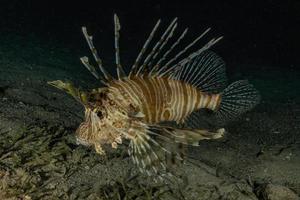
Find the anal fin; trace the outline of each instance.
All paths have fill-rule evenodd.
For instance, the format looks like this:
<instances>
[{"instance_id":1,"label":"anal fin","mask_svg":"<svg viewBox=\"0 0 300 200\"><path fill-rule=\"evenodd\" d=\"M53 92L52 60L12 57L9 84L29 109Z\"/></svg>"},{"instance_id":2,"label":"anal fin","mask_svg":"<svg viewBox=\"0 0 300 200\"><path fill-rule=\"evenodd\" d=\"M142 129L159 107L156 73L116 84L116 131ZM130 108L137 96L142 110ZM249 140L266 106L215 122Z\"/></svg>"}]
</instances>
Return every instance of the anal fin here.
<instances>
[{"instance_id":1,"label":"anal fin","mask_svg":"<svg viewBox=\"0 0 300 200\"><path fill-rule=\"evenodd\" d=\"M179 143L181 143L187 145L198 146L198 142L202 140L218 139L223 137L225 133L225 129L223 128L221 128L216 131L211 131L203 129L175 129L171 128L173 129L165 129L166 133L167 132L174 137L174 142Z\"/></svg>"}]
</instances>

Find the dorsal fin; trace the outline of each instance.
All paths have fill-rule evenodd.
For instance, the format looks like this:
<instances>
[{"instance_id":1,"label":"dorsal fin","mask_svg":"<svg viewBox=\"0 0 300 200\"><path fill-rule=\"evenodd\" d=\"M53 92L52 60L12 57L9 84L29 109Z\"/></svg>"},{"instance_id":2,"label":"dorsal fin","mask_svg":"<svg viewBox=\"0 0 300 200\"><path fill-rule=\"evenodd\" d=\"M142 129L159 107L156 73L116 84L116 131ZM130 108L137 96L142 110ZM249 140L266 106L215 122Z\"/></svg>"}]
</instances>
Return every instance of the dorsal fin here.
<instances>
[{"instance_id":1,"label":"dorsal fin","mask_svg":"<svg viewBox=\"0 0 300 200\"><path fill-rule=\"evenodd\" d=\"M88 34L86 28L87 27L82 27L82 31L90 49L96 62L97 62L99 68L104 76L104 80L101 81L106 82L112 80L113 80L113 78L105 69L102 64L102 61L98 54L98 53L95 47L94 46L93 41L93 37ZM90 70L93 75L95 76L94 72L96 72L94 67L88 63L88 58L86 57L82 57L81 60L82 62L88 70ZM97 76L96 77L97 79Z\"/></svg>"},{"instance_id":2,"label":"dorsal fin","mask_svg":"<svg viewBox=\"0 0 300 200\"><path fill-rule=\"evenodd\" d=\"M159 40L152 49L150 53L148 54L143 63L139 68L137 75L140 73L144 73L150 65L149 61L154 58L155 54L156 56L159 54L163 47L167 42L173 35L175 28L176 30L177 24L176 22L177 18L175 18L170 24L163 34Z\"/></svg>"},{"instance_id":3,"label":"dorsal fin","mask_svg":"<svg viewBox=\"0 0 300 200\"><path fill-rule=\"evenodd\" d=\"M192 85L200 90L204 92L219 92L225 88L226 84L225 63L218 55L211 51L205 51L200 54L194 58L184 65L178 68L173 70L169 75L169 77L177 80L181 80Z\"/></svg>"},{"instance_id":4,"label":"dorsal fin","mask_svg":"<svg viewBox=\"0 0 300 200\"><path fill-rule=\"evenodd\" d=\"M118 17L115 13L114 15L114 19L115 37L115 58L117 69L118 80L119 79L120 79L126 76L126 75L123 68L121 64L120 57L120 51L119 42L120 34L119 32L121 28L120 22Z\"/></svg>"},{"instance_id":5,"label":"dorsal fin","mask_svg":"<svg viewBox=\"0 0 300 200\"><path fill-rule=\"evenodd\" d=\"M132 67L131 66L131 70L129 74L129 78L131 75L135 75L137 70L139 69L139 62L140 62L142 57L147 49L149 44L152 40L154 35L158 28L160 24L161 20L159 19L152 30L148 38L144 44L135 61Z\"/></svg>"},{"instance_id":6,"label":"dorsal fin","mask_svg":"<svg viewBox=\"0 0 300 200\"><path fill-rule=\"evenodd\" d=\"M178 76L179 72L180 79L182 73L187 74L185 78L187 78L190 74L186 72L195 69L199 65L205 66L203 68L205 73L201 73L197 73L202 79L200 83L194 80L190 83L196 86L201 86L200 89L210 91L219 88L219 84L225 80L217 80L219 77L221 67L215 67L218 63L213 60L218 60L214 56L208 57L210 56L205 57L203 53L212 46L219 41L222 37L212 39L199 49L196 51L191 53L187 56L184 56L195 44L209 32L210 28L206 30L199 36L187 45L172 58L167 58L169 54L182 40L186 34L188 29L185 29L177 39L171 43L168 49L164 50L170 38L175 34L175 30L177 26L177 18L174 18L152 48L152 49L146 57L141 65L142 58L150 45L155 33L156 33L160 24L160 20L157 21L148 38L144 44L133 65L129 73L129 78L132 76L141 76L148 75L149 77L154 76L174 78L174 75ZM87 33L86 27L82 27L82 31L93 55L103 76L99 75L94 66L90 64L87 57L82 57L81 61L84 65L96 78L101 80L102 83L106 84L114 79L106 70L103 66L101 60L93 43L93 37ZM115 59L117 67L118 80L126 77L126 75L120 61L120 53L119 40L120 34L119 32L121 27L120 24L119 19L115 13L114 17L115 39ZM202 56L207 59L196 65L193 62ZM194 78L195 77L195 73L191 72ZM202 77L207 75L205 74L208 73L208 77ZM206 63L212 62L212 65ZM190 67L195 65L196 67ZM214 84L218 84L218 87Z\"/></svg>"}]
</instances>

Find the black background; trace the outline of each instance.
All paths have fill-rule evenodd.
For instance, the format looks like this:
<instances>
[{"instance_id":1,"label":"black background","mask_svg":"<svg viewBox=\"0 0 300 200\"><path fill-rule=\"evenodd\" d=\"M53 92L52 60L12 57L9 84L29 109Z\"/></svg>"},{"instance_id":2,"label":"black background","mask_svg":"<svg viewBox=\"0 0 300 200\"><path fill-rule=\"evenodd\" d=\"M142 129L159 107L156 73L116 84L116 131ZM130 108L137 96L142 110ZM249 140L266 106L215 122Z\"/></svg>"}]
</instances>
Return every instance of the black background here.
<instances>
[{"instance_id":1,"label":"black background","mask_svg":"<svg viewBox=\"0 0 300 200\"><path fill-rule=\"evenodd\" d=\"M213 48L230 63L244 63L269 66L290 70L299 70L300 58L299 54L300 36L300 0L290 1L286 0L230 1L205 0L201 1L153 1L149 0L131 1L100 1L52 1L0 0L0 31L7 33L14 32L25 35L32 34L45 40L53 40L61 42L68 47L76 48L84 45L80 29L82 25L87 26L90 32L98 38L99 42L108 43L101 46L101 49L107 48L113 57L113 14L118 13L122 26L121 39L121 52L130 58L134 58L156 21L160 18L165 26L175 17L179 18L179 29L183 30L187 25L191 29L187 37L189 41L209 27L213 28L205 41L213 37L223 35L224 39Z\"/></svg>"}]
</instances>

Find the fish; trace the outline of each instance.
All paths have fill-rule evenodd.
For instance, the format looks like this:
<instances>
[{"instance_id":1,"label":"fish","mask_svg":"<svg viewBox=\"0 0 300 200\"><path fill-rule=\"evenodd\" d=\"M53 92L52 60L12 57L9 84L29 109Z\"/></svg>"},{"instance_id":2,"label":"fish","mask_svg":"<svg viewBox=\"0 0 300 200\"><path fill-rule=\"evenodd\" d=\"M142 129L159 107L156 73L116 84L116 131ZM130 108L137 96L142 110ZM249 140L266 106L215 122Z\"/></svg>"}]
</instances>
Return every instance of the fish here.
<instances>
[{"instance_id":1,"label":"fish","mask_svg":"<svg viewBox=\"0 0 300 200\"><path fill-rule=\"evenodd\" d=\"M68 93L81 103L85 111L84 121L80 124L75 134L78 143L87 146L93 147L98 154L105 155L104 145L109 145L114 149L127 142L128 154L141 173L163 179L170 171L167 164L167 156L179 160L184 159L177 148L170 148L164 144L177 145L198 146L201 140L219 139L223 137L226 129L209 130L198 127L189 128L183 125L190 121L197 123L199 111L203 109L211 110L218 120L223 121L232 120L255 107L260 102L260 93L246 80L239 80L227 86L227 80L225 70L225 63L217 54L209 49L223 38L221 37L213 38L195 51L190 52L191 48L210 31L210 28L201 33L198 37L176 52L175 48L180 46L188 31L188 27L179 34L174 34L178 24L177 18L173 19L161 35L157 35L161 20L158 20L141 49L127 74L121 64L119 43L121 26L118 16L114 14L114 32L115 60L117 77L113 77L107 70L93 43L93 36L88 34L86 27L82 27L83 34L99 69L90 63L88 56L80 57L82 63L99 82L99 88L83 91L77 88L70 82L65 82L61 80L49 81L49 84ZM177 126L167 125L162 122L174 122ZM152 41L155 37L160 39L156 42ZM152 44L152 49L148 48Z\"/></svg>"}]
</instances>

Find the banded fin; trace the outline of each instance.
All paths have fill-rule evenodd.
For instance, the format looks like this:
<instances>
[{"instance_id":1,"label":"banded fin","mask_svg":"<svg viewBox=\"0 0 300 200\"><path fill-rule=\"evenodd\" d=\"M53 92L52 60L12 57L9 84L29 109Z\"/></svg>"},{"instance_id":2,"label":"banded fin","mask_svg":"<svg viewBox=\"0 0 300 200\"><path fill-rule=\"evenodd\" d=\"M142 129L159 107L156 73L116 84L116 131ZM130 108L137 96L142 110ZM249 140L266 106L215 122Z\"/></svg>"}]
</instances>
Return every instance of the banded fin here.
<instances>
[{"instance_id":1,"label":"banded fin","mask_svg":"<svg viewBox=\"0 0 300 200\"><path fill-rule=\"evenodd\" d=\"M207 29L195 39L187 45L172 58L167 58L168 56L173 50L182 40L185 36L188 29L186 28L178 38L170 46L167 50L163 50L167 45L169 40L174 34L177 27L177 18L174 18L167 28L165 29L160 38L154 45L151 51L146 55L142 64L140 64L145 53L148 49L154 36L156 33L161 21L160 19L158 20L144 44L129 72L129 77L134 76L142 76L146 74L149 76L157 76L161 77L163 76L172 77L173 72L184 67L184 66L189 65L189 62L218 42L222 37L212 39L203 46L203 47L185 57L184 54L209 32L210 28ZM93 43L93 37L87 33L86 27L82 27L82 31L90 49L95 60L103 76L100 76L94 66L90 64L88 58L85 56L81 58L81 61L86 68L98 79L105 85L114 79L106 70L103 66L102 62ZM119 44L120 32L121 27L118 16L114 13L114 20L115 60L117 67L117 71L118 79L123 79L126 75L120 61L120 48ZM159 56L163 52L165 53Z\"/></svg>"},{"instance_id":2,"label":"banded fin","mask_svg":"<svg viewBox=\"0 0 300 200\"><path fill-rule=\"evenodd\" d=\"M97 50L94 45L93 42L93 38L92 36L88 34L86 27L82 27L82 31L85 38L91 51L96 62L99 68L103 75L104 76L100 76L96 70L94 66L89 63L88 57L85 56L80 58L80 59L82 63L96 78L102 80L100 81L106 85L109 81L113 80L113 78L106 70L103 66L102 61L98 54ZM114 30L115 50L115 63L116 61L118 79L120 79L126 76L126 75L120 61L120 49L119 44L120 32L119 34L121 27L120 22L118 17L115 13L114 16Z\"/></svg>"},{"instance_id":3,"label":"banded fin","mask_svg":"<svg viewBox=\"0 0 300 200\"><path fill-rule=\"evenodd\" d=\"M165 180L166 177L173 177L172 173L168 173L168 169L166 159L166 154L173 154L168 150L164 148L166 147L161 146L158 141L149 136L149 130L145 130L145 132L140 131L136 133L136 137L130 141L128 152L134 163L142 174L145 174L157 181L157 177L161 181Z\"/></svg>"},{"instance_id":4,"label":"banded fin","mask_svg":"<svg viewBox=\"0 0 300 200\"><path fill-rule=\"evenodd\" d=\"M151 41L160 24L161 20L159 19L152 30L150 34L145 42L136 59L132 67L131 66L131 70L129 74L129 77L133 75L136 75L137 71L139 71L139 62L140 62L142 57L147 49L149 44L150 44Z\"/></svg>"},{"instance_id":5,"label":"banded fin","mask_svg":"<svg viewBox=\"0 0 300 200\"><path fill-rule=\"evenodd\" d=\"M188 28L186 28L177 39L167 51L166 49L166 51L156 63L155 65L154 63L153 66L148 76L152 76L152 72L153 73L157 72L162 63L173 50L180 42L185 36L188 30ZM155 59L157 56L161 51L165 45L165 43L166 45L168 41L168 37L164 42L164 44L160 47L160 51L157 53L155 55L153 59ZM151 64L153 63L148 64L151 66L152 66Z\"/></svg>"},{"instance_id":6,"label":"banded fin","mask_svg":"<svg viewBox=\"0 0 300 200\"><path fill-rule=\"evenodd\" d=\"M82 31L90 49L96 62L97 62L99 68L104 76L105 81L109 81L113 79L111 75L106 71L102 64L102 61L98 54L98 53L93 43L93 37L88 34L87 31L86 27L82 27ZM92 71L89 69L92 69L90 64L83 62L89 60L85 57L82 57L81 60L86 67L90 70L93 75L94 75L93 70Z\"/></svg>"},{"instance_id":7,"label":"banded fin","mask_svg":"<svg viewBox=\"0 0 300 200\"><path fill-rule=\"evenodd\" d=\"M100 79L100 77L94 66L89 63L89 58L86 56L82 57L80 59L82 63L90 72L96 79Z\"/></svg>"},{"instance_id":8,"label":"banded fin","mask_svg":"<svg viewBox=\"0 0 300 200\"><path fill-rule=\"evenodd\" d=\"M200 54L185 65L175 69L171 75L172 79L181 80L192 85L197 88L202 92L212 92L214 93L219 92L225 88L227 80L225 72L225 62L218 55L211 51L205 51Z\"/></svg>"},{"instance_id":9,"label":"banded fin","mask_svg":"<svg viewBox=\"0 0 300 200\"><path fill-rule=\"evenodd\" d=\"M177 25L176 20L177 22L177 18L175 18L170 24L163 34L160 39L155 45L152 49L150 53L148 54L143 63L139 68L137 75L141 72L145 73L148 68L148 66L151 66L151 63L149 63L150 59L154 60L156 57L160 52L163 48L164 46L173 35L175 28L176 30Z\"/></svg>"},{"instance_id":10,"label":"banded fin","mask_svg":"<svg viewBox=\"0 0 300 200\"><path fill-rule=\"evenodd\" d=\"M126 76L125 72L121 64L120 57L120 51L119 42L120 34L119 32L121 28L120 22L118 17L115 13L114 16L114 24L115 32L114 30L115 36L115 58L117 69L118 80Z\"/></svg>"},{"instance_id":11,"label":"banded fin","mask_svg":"<svg viewBox=\"0 0 300 200\"><path fill-rule=\"evenodd\" d=\"M223 38L224 37L220 37L216 38L213 38L202 47L196 51L192 53L188 56L184 58L180 61L175 64L169 65L164 65L156 74L157 76L162 77L168 77L172 76L173 71L176 69L180 68L188 63L193 59L210 48ZM198 39L199 38L203 37L203 35L207 33L210 29L208 29L189 45L183 50L181 52L180 51L178 55L184 52L193 45L195 44ZM168 62L177 60L177 54L175 57Z\"/></svg>"},{"instance_id":12,"label":"banded fin","mask_svg":"<svg viewBox=\"0 0 300 200\"><path fill-rule=\"evenodd\" d=\"M143 56L147 50L152 40L155 33L156 33L160 23L160 20L157 22L143 46L134 63L129 74L129 77L133 76L137 76L141 75L148 74L148 76L160 76L158 77L166 76L170 77L175 68L176 69L183 67L193 59L208 49L219 41L223 37L213 38L202 47L196 51L191 53L187 56L184 56L191 48L210 31L210 28L207 29L195 39L187 45L181 50L175 54L175 56L166 60L169 54L182 40L185 36L188 30L187 28L183 31L181 35L175 40L165 52L162 56L158 56L166 45L171 37L174 35L175 30L177 26L176 17L161 35L159 40L154 44L152 49L150 53L146 57L142 65L139 64ZM154 62L156 59L158 60L154 65ZM179 60L182 56L184 59Z\"/></svg>"},{"instance_id":13,"label":"banded fin","mask_svg":"<svg viewBox=\"0 0 300 200\"><path fill-rule=\"evenodd\" d=\"M232 120L237 117L241 114L251 109L256 105L258 104L260 100L260 96L259 92L255 89L253 85L251 84L246 80L241 80L235 82L231 84L222 92L221 101L219 108L216 114L216 117L222 122Z\"/></svg>"},{"instance_id":14,"label":"banded fin","mask_svg":"<svg viewBox=\"0 0 300 200\"><path fill-rule=\"evenodd\" d=\"M146 174L151 177L163 179L167 177L171 179L176 178L176 168L179 164L183 162L185 155L183 145L187 145L198 146L198 142L201 140L212 139L216 139L220 138L224 135L225 131L224 129L220 129L216 132L211 132L206 130L194 129L183 129L168 127L157 125L140 125L144 127L141 130L141 127L136 127L133 131L137 134L131 139L130 146L128 153L141 172Z\"/></svg>"}]
</instances>

